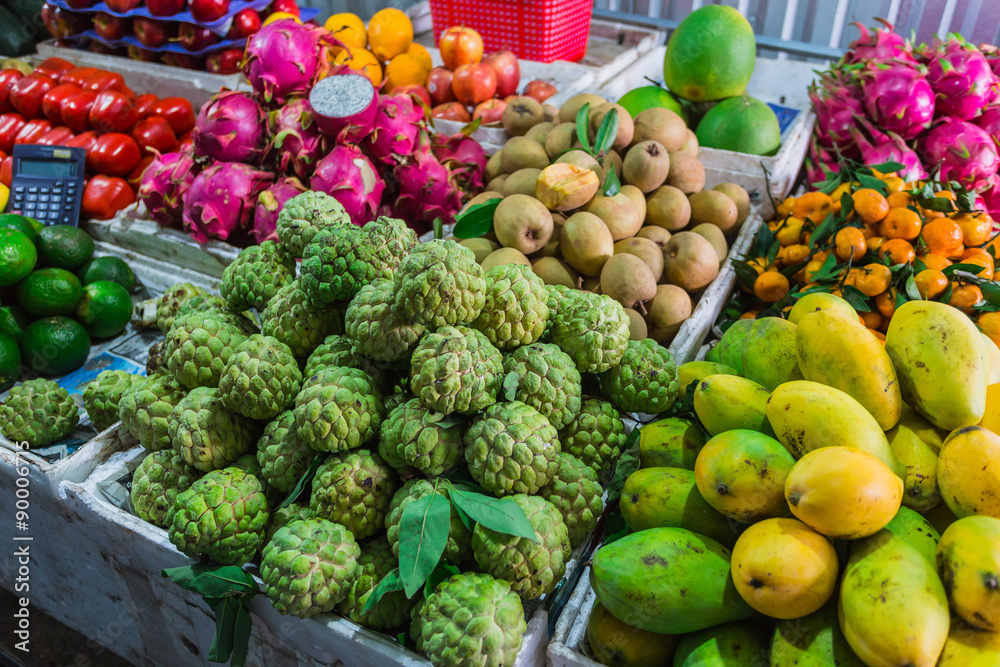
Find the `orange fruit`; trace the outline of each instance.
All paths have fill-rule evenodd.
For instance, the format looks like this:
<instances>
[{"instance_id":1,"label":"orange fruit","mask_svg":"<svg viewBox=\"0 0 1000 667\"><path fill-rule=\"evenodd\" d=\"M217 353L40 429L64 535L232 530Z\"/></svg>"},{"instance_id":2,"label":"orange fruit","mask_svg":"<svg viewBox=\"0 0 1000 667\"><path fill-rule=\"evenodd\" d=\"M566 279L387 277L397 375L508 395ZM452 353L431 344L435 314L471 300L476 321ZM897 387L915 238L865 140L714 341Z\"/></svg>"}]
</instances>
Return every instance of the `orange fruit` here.
<instances>
[{"instance_id":1,"label":"orange fruit","mask_svg":"<svg viewBox=\"0 0 1000 667\"><path fill-rule=\"evenodd\" d=\"M969 284L955 286L952 292L949 304L967 313L973 312L973 306L983 300L983 296L980 289L977 285Z\"/></svg>"},{"instance_id":2,"label":"orange fruit","mask_svg":"<svg viewBox=\"0 0 1000 667\"><path fill-rule=\"evenodd\" d=\"M788 197L778 205L776 211L777 215L782 218L791 214L796 201L796 197Z\"/></svg>"},{"instance_id":3,"label":"orange fruit","mask_svg":"<svg viewBox=\"0 0 1000 667\"><path fill-rule=\"evenodd\" d=\"M977 323L982 332L1000 347L1000 312L983 312L979 315Z\"/></svg>"},{"instance_id":4,"label":"orange fruit","mask_svg":"<svg viewBox=\"0 0 1000 667\"><path fill-rule=\"evenodd\" d=\"M870 310L872 311L858 313L867 328L872 329L877 329L882 323L883 317L878 310Z\"/></svg>"},{"instance_id":5,"label":"orange fruit","mask_svg":"<svg viewBox=\"0 0 1000 667\"><path fill-rule=\"evenodd\" d=\"M392 91L397 87L412 84L424 85L427 81L429 70L425 68L423 63L419 56L405 53L392 58L385 68L385 90Z\"/></svg>"},{"instance_id":6,"label":"orange fruit","mask_svg":"<svg viewBox=\"0 0 1000 667\"><path fill-rule=\"evenodd\" d=\"M987 213L960 213L952 218L958 225L962 232L963 242L965 246L979 246L985 243L991 237L993 226L993 220Z\"/></svg>"},{"instance_id":7,"label":"orange fruit","mask_svg":"<svg viewBox=\"0 0 1000 667\"><path fill-rule=\"evenodd\" d=\"M861 269L861 273L855 282L855 286L868 297L875 297L888 289L891 283L892 275L888 267L882 264L876 263L870 263Z\"/></svg>"},{"instance_id":8,"label":"orange fruit","mask_svg":"<svg viewBox=\"0 0 1000 667\"><path fill-rule=\"evenodd\" d=\"M945 218L939 218L926 223L921 231L920 237L928 248L928 252L941 255L950 258L960 257L964 249L963 244L963 233L961 227L953 220Z\"/></svg>"},{"instance_id":9,"label":"orange fruit","mask_svg":"<svg viewBox=\"0 0 1000 667\"><path fill-rule=\"evenodd\" d=\"M881 344L884 347L886 343L886 339L885 334L877 330L869 329L869 330Z\"/></svg>"},{"instance_id":10,"label":"orange fruit","mask_svg":"<svg viewBox=\"0 0 1000 667\"><path fill-rule=\"evenodd\" d=\"M808 246L800 244L786 246L780 249L776 258L786 266L805 261L809 256L809 250Z\"/></svg>"},{"instance_id":11,"label":"orange fruit","mask_svg":"<svg viewBox=\"0 0 1000 667\"><path fill-rule=\"evenodd\" d=\"M878 253L880 257L889 257L893 265L911 263L915 258L915 253L913 247L908 241L901 239L888 239L878 249Z\"/></svg>"},{"instance_id":12,"label":"orange fruit","mask_svg":"<svg viewBox=\"0 0 1000 667\"><path fill-rule=\"evenodd\" d=\"M777 229L775 233L775 237L783 247L796 244L800 242L801 235L804 224L802 219L794 217L789 217L784 223L784 225Z\"/></svg>"},{"instance_id":13,"label":"orange fruit","mask_svg":"<svg viewBox=\"0 0 1000 667\"><path fill-rule=\"evenodd\" d=\"M816 273L822 268L824 262L819 260L814 259L809 261L804 270L804 279L806 283L811 282Z\"/></svg>"},{"instance_id":14,"label":"orange fruit","mask_svg":"<svg viewBox=\"0 0 1000 667\"><path fill-rule=\"evenodd\" d=\"M910 240L915 240L920 234L922 223L918 214L907 208L894 208L889 210L887 214L878 226L883 237Z\"/></svg>"},{"instance_id":15,"label":"orange fruit","mask_svg":"<svg viewBox=\"0 0 1000 667\"><path fill-rule=\"evenodd\" d=\"M866 237L866 242L868 250L877 251L882 245L886 240L884 237L878 236L873 236L871 237Z\"/></svg>"},{"instance_id":16,"label":"orange fruit","mask_svg":"<svg viewBox=\"0 0 1000 667\"><path fill-rule=\"evenodd\" d=\"M376 88L381 87L383 75L381 64L371 52L366 49L362 49L355 47L351 47L346 51L339 49L333 56L333 62L337 65L346 64L351 69L361 72L366 75Z\"/></svg>"},{"instance_id":17,"label":"orange fruit","mask_svg":"<svg viewBox=\"0 0 1000 667\"><path fill-rule=\"evenodd\" d=\"M762 301L766 303L772 303L780 300L786 296L789 290L790 284L788 279L781 273L774 271L767 271L758 276L754 284L754 294Z\"/></svg>"},{"instance_id":18,"label":"orange fruit","mask_svg":"<svg viewBox=\"0 0 1000 667\"><path fill-rule=\"evenodd\" d=\"M903 179L895 175L887 175L882 178L883 182L885 182L888 190L891 194L899 193L905 187L905 183Z\"/></svg>"},{"instance_id":19,"label":"orange fruit","mask_svg":"<svg viewBox=\"0 0 1000 667\"><path fill-rule=\"evenodd\" d=\"M883 219L889 212L890 208L886 199L882 194L875 190L870 188L862 188L853 193L854 210L860 219L867 225L874 225Z\"/></svg>"},{"instance_id":20,"label":"orange fruit","mask_svg":"<svg viewBox=\"0 0 1000 667\"><path fill-rule=\"evenodd\" d=\"M844 280L844 285L857 286L857 279L863 275L862 269L858 268L851 268L848 273Z\"/></svg>"},{"instance_id":21,"label":"orange fruit","mask_svg":"<svg viewBox=\"0 0 1000 667\"><path fill-rule=\"evenodd\" d=\"M383 62L388 61L408 50L413 40L413 26L408 16L399 9L391 8L385 8L375 13L369 22L368 29L368 43L373 54Z\"/></svg>"},{"instance_id":22,"label":"orange fruit","mask_svg":"<svg viewBox=\"0 0 1000 667\"><path fill-rule=\"evenodd\" d=\"M909 194L905 192L893 192L886 198L890 208L904 208L912 204L913 201Z\"/></svg>"},{"instance_id":23,"label":"orange fruit","mask_svg":"<svg viewBox=\"0 0 1000 667\"><path fill-rule=\"evenodd\" d=\"M946 267L951 265L953 263L943 256L931 253L920 258L928 269L942 270Z\"/></svg>"},{"instance_id":24,"label":"orange fruit","mask_svg":"<svg viewBox=\"0 0 1000 667\"><path fill-rule=\"evenodd\" d=\"M974 249L978 251L970 254L970 250L963 253L963 257L959 263L977 265L983 267L982 271L975 275L980 278L992 281L994 273L994 262L992 257L987 253Z\"/></svg>"},{"instance_id":25,"label":"orange fruit","mask_svg":"<svg viewBox=\"0 0 1000 667\"><path fill-rule=\"evenodd\" d=\"M740 319L755 319L760 312L756 310L750 310L752 311L747 311L743 313L740 317Z\"/></svg>"},{"instance_id":26,"label":"orange fruit","mask_svg":"<svg viewBox=\"0 0 1000 667\"><path fill-rule=\"evenodd\" d=\"M877 309L887 321L891 318L895 310L896 289L891 288L876 297L875 301Z\"/></svg>"},{"instance_id":27,"label":"orange fruit","mask_svg":"<svg viewBox=\"0 0 1000 667\"><path fill-rule=\"evenodd\" d=\"M336 39L348 47L367 48L367 32L364 23L360 17L352 13L346 12L334 14L328 18L323 27Z\"/></svg>"},{"instance_id":28,"label":"orange fruit","mask_svg":"<svg viewBox=\"0 0 1000 667\"><path fill-rule=\"evenodd\" d=\"M302 22L300 18L294 14L287 12L273 12L264 19L262 23L262 27L284 19L292 20L297 23L302 24Z\"/></svg>"},{"instance_id":29,"label":"orange fruit","mask_svg":"<svg viewBox=\"0 0 1000 667\"><path fill-rule=\"evenodd\" d=\"M833 201L829 195L821 192L810 192L800 196L796 200L792 210L795 216L804 220L808 219L817 224L821 222L832 211Z\"/></svg>"},{"instance_id":30,"label":"orange fruit","mask_svg":"<svg viewBox=\"0 0 1000 667\"><path fill-rule=\"evenodd\" d=\"M861 230L855 227L846 227L835 234L835 252L838 258L844 261L851 259L856 261L862 258L865 254L867 250L866 240Z\"/></svg>"},{"instance_id":31,"label":"orange fruit","mask_svg":"<svg viewBox=\"0 0 1000 667\"><path fill-rule=\"evenodd\" d=\"M426 48L421 43L413 42L408 49L406 53L418 57L424 65L426 70L429 72L433 67L433 62L431 56Z\"/></svg>"},{"instance_id":32,"label":"orange fruit","mask_svg":"<svg viewBox=\"0 0 1000 667\"><path fill-rule=\"evenodd\" d=\"M927 299L933 299L942 294L946 289L948 285L948 280L944 273L939 270L931 269L926 269L914 275L914 282L917 289L922 298Z\"/></svg>"}]
</instances>

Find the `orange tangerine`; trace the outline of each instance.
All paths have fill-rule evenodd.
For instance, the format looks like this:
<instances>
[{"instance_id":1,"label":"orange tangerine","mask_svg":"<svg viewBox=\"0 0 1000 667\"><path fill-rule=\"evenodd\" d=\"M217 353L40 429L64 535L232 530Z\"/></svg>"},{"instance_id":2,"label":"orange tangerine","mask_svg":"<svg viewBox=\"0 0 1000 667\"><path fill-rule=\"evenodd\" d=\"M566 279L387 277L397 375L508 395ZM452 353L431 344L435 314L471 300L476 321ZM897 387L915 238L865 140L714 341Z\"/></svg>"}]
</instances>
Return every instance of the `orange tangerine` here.
<instances>
[{"instance_id":1,"label":"orange tangerine","mask_svg":"<svg viewBox=\"0 0 1000 667\"><path fill-rule=\"evenodd\" d=\"M854 209L859 218L867 225L873 225L879 222L889 213L890 209L889 203L883 195L874 189L868 188L863 188L854 192L852 196L854 204Z\"/></svg>"},{"instance_id":2,"label":"orange tangerine","mask_svg":"<svg viewBox=\"0 0 1000 667\"><path fill-rule=\"evenodd\" d=\"M914 275L914 282L918 292L923 299L934 299L945 291L948 285L948 280L944 273L939 270L931 269L926 269Z\"/></svg>"},{"instance_id":3,"label":"orange tangerine","mask_svg":"<svg viewBox=\"0 0 1000 667\"><path fill-rule=\"evenodd\" d=\"M758 276L754 284L754 294L762 301L766 303L772 303L780 300L786 296L789 290L790 284L787 278L782 274L776 271L767 271Z\"/></svg>"},{"instance_id":4,"label":"orange tangerine","mask_svg":"<svg viewBox=\"0 0 1000 667\"><path fill-rule=\"evenodd\" d=\"M1000 312L983 312L979 315L977 323L982 332L1000 347Z\"/></svg>"},{"instance_id":5,"label":"orange tangerine","mask_svg":"<svg viewBox=\"0 0 1000 667\"><path fill-rule=\"evenodd\" d=\"M811 282L816 273L823 267L823 261L814 259L809 261L804 270L804 279L806 283Z\"/></svg>"},{"instance_id":6,"label":"orange tangerine","mask_svg":"<svg viewBox=\"0 0 1000 667\"><path fill-rule=\"evenodd\" d=\"M862 258L865 254L867 250L866 240L861 230L855 227L846 227L837 232L835 239L835 252L838 258L843 261L852 260L856 261Z\"/></svg>"},{"instance_id":7,"label":"orange tangerine","mask_svg":"<svg viewBox=\"0 0 1000 667\"><path fill-rule=\"evenodd\" d=\"M869 330L881 344L884 347L886 343L886 339L885 334L880 331L869 329ZM881 326L885 326L885 322L883 322Z\"/></svg>"},{"instance_id":8,"label":"orange tangerine","mask_svg":"<svg viewBox=\"0 0 1000 667\"><path fill-rule=\"evenodd\" d=\"M963 242L965 246L979 246L985 243L991 237L993 226L993 220L987 213L961 213L951 217L958 225L962 232Z\"/></svg>"},{"instance_id":9,"label":"orange tangerine","mask_svg":"<svg viewBox=\"0 0 1000 667\"><path fill-rule=\"evenodd\" d=\"M935 253L950 258L959 258L964 250L963 243L963 233L961 227L953 220L945 218L939 218L926 223L921 231L920 236L927 248L929 253Z\"/></svg>"},{"instance_id":10,"label":"orange tangerine","mask_svg":"<svg viewBox=\"0 0 1000 667\"><path fill-rule=\"evenodd\" d=\"M832 211L833 201L829 195L821 192L809 192L797 198L792 209L795 216L804 220L808 219L817 224L823 220Z\"/></svg>"},{"instance_id":11,"label":"orange tangerine","mask_svg":"<svg viewBox=\"0 0 1000 667\"><path fill-rule=\"evenodd\" d=\"M922 223L919 214L907 208L894 208L889 210L887 214L878 226L882 235L887 238L903 239L912 241L920 235Z\"/></svg>"},{"instance_id":12,"label":"orange tangerine","mask_svg":"<svg viewBox=\"0 0 1000 667\"><path fill-rule=\"evenodd\" d=\"M775 231L775 236L782 246L791 246L789 245L799 244L804 223L802 219L795 217L789 217L780 228Z\"/></svg>"},{"instance_id":13,"label":"orange tangerine","mask_svg":"<svg viewBox=\"0 0 1000 667\"><path fill-rule=\"evenodd\" d=\"M890 208L904 208L913 204L913 201L909 194L905 192L893 192L886 198Z\"/></svg>"},{"instance_id":14,"label":"orange tangerine","mask_svg":"<svg viewBox=\"0 0 1000 667\"><path fill-rule=\"evenodd\" d=\"M431 56L426 47L417 42L413 42L408 49L406 53L415 56L424 64L425 68L428 72L433 68L433 62Z\"/></svg>"},{"instance_id":15,"label":"orange tangerine","mask_svg":"<svg viewBox=\"0 0 1000 667\"><path fill-rule=\"evenodd\" d=\"M412 84L425 85L429 71L425 67L419 56L405 53L393 58L387 65L385 69L385 90L392 91L397 87Z\"/></svg>"},{"instance_id":16,"label":"orange tangerine","mask_svg":"<svg viewBox=\"0 0 1000 667\"><path fill-rule=\"evenodd\" d=\"M886 185L890 194L899 193L905 186L905 181L901 178L895 175L888 175L881 178Z\"/></svg>"},{"instance_id":17,"label":"orange tangerine","mask_svg":"<svg viewBox=\"0 0 1000 667\"><path fill-rule=\"evenodd\" d=\"M895 311L896 290L894 288L890 288L875 298L876 307L886 320L887 321L891 318Z\"/></svg>"},{"instance_id":18,"label":"orange tangerine","mask_svg":"<svg viewBox=\"0 0 1000 667\"><path fill-rule=\"evenodd\" d=\"M367 32L364 23L360 17L353 13L345 12L331 15L324 24L324 28L336 39L348 47L367 48Z\"/></svg>"},{"instance_id":19,"label":"orange tangerine","mask_svg":"<svg viewBox=\"0 0 1000 667\"><path fill-rule=\"evenodd\" d=\"M922 256L921 259L925 265L929 269L942 270L946 267L951 265L953 263L943 256L932 253Z\"/></svg>"},{"instance_id":20,"label":"orange tangerine","mask_svg":"<svg viewBox=\"0 0 1000 667\"><path fill-rule=\"evenodd\" d=\"M981 290L977 285L972 284L956 285L952 292L949 304L967 313L973 312L973 306L983 300L983 296Z\"/></svg>"},{"instance_id":21,"label":"orange tangerine","mask_svg":"<svg viewBox=\"0 0 1000 667\"><path fill-rule=\"evenodd\" d=\"M778 251L777 259L787 266L804 261L809 257L809 250L808 246L799 244L783 247Z\"/></svg>"},{"instance_id":22,"label":"orange tangerine","mask_svg":"<svg viewBox=\"0 0 1000 667\"><path fill-rule=\"evenodd\" d=\"M756 319L757 315L759 314L759 310L751 310L743 313L740 317L740 319Z\"/></svg>"},{"instance_id":23,"label":"orange tangerine","mask_svg":"<svg viewBox=\"0 0 1000 667\"><path fill-rule=\"evenodd\" d=\"M867 328L872 329L877 329L882 323L883 317L877 309L866 312L859 313L860 317Z\"/></svg>"},{"instance_id":24,"label":"orange tangerine","mask_svg":"<svg viewBox=\"0 0 1000 667\"><path fill-rule=\"evenodd\" d=\"M890 239L883 242L878 249L879 257L889 257L893 265L900 264L911 264L915 257L915 253L913 247L908 241L901 239Z\"/></svg>"},{"instance_id":25,"label":"orange tangerine","mask_svg":"<svg viewBox=\"0 0 1000 667\"><path fill-rule=\"evenodd\" d=\"M796 197L786 197L777 207L776 214L782 218L791 214L796 201Z\"/></svg>"},{"instance_id":26,"label":"orange tangerine","mask_svg":"<svg viewBox=\"0 0 1000 667\"><path fill-rule=\"evenodd\" d=\"M877 263L870 263L861 269L861 273L855 282L855 286L868 297L875 297L888 289L891 283L892 275L890 269L883 264Z\"/></svg>"},{"instance_id":27,"label":"orange tangerine","mask_svg":"<svg viewBox=\"0 0 1000 667\"><path fill-rule=\"evenodd\" d=\"M993 258L986 253L978 252L967 257L963 256L959 263L977 265L983 267L981 271L977 274L977 277L988 280L992 280L994 273L994 263Z\"/></svg>"},{"instance_id":28,"label":"orange tangerine","mask_svg":"<svg viewBox=\"0 0 1000 667\"><path fill-rule=\"evenodd\" d=\"M409 18L403 11L393 8L386 8L380 10L373 15L369 22L368 29L368 43L373 54L382 62L386 62L408 50L413 40L413 27Z\"/></svg>"},{"instance_id":29,"label":"orange tangerine","mask_svg":"<svg viewBox=\"0 0 1000 667\"><path fill-rule=\"evenodd\" d=\"M333 59L334 65L346 64L351 69L361 72L367 76L374 86L381 87L383 75L381 64L371 52L366 49L362 49L355 47L350 47L347 51L340 49L334 54Z\"/></svg>"},{"instance_id":30,"label":"orange tangerine","mask_svg":"<svg viewBox=\"0 0 1000 667\"><path fill-rule=\"evenodd\" d=\"M278 21L287 19L292 20L297 23L302 24L301 18L289 12L273 12L262 21L262 27Z\"/></svg>"}]
</instances>

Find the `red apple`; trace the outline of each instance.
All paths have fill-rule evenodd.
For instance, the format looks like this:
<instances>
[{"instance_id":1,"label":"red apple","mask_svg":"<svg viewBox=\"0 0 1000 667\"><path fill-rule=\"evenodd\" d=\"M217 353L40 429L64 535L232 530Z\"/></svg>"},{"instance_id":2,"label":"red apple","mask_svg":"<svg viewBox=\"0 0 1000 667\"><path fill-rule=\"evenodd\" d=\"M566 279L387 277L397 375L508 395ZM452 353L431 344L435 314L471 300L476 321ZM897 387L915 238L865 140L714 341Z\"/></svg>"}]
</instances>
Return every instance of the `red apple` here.
<instances>
[{"instance_id":1,"label":"red apple","mask_svg":"<svg viewBox=\"0 0 1000 667\"><path fill-rule=\"evenodd\" d=\"M110 10L119 14L128 12L142 4L142 0L105 0L105 3Z\"/></svg>"},{"instance_id":2,"label":"red apple","mask_svg":"<svg viewBox=\"0 0 1000 667\"><path fill-rule=\"evenodd\" d=\"M189 4L189 8L195 20L200 23L207 23L216 21L220 19L228 13L230 4L230 0L190 0Z\"/></svg>"},{"instance_id":3,"label":"red apple","mask_svg":"<svg viewBox=\"0 0 1000 667\"><path fill-rule=\"evenodd\" d=\"M473 115L473 119L478 118L482 118L482 125L500 122L507 104L505 101L495 98L484 101L475 108Z\"/></svg>"},{"instance_id":4,"label":"red apple","mask_svg":"<svg viewBox=\"0 0 1000 667\"><path fill-rule=\"evenodd\" d=\"M90 52L104 55L121 56L127 55L127 49L123 46L110 46L96 40L91 40L88 48Z\"/></svg>"},{"instance_id":5,"label":"red apple","mask_svg":"<svg viewBox=\"0 0 1000 667\"><path fill-rule=\"evenodd\" d=\"M52 35L58 39L62 39L83 32L91 27L89 15L67 11L57 6L46 3L42 6L40 14L43 23Z\"/></svg>"},{"instance_id":6,"label":"red apple","mask_svg":"<svg viewBox=\"0 0 1000 667\"><path fill-rule=\"evenodd\" d=\"M452 70L457 70L460 66L478 63L482 60L484 47L482 38L477 31L472 28L463 26L454 26L444 31L439 40L439 47L444 65Z\"/></svg>"},{"instance_id":7,"label":"red apple","mask_svg":"<svg viewBox=\"0 0 1000 667\"><path fill-rule=\"evenodd\" d=\"M465 122L469 122L471 118L466 108L460 102L450 102L434 107L431 112L432 118Z\"/></svg>"},{"instance_id":8,"label":"red apple","mask_svg":"<svg viewBox=\"0 0 1000 667\"><path fill-rule=\"evenodd\" d=\"M98 12L93 19L94 28L100 38L109 41L117 41L132 33L132 23L131 19L120 17L104 12Z\"/></svg>"},{"instance_id":9,"label":"red apple","mask_svg":"<svg viewBox=\"0 0 1000 667\"><path fill-rule=\"evenodd\" d=\"M467 106L474 106L495 96L497 86L497 75L491 66L482 63L462 65L455 71L452 83L452 89L457 99Z\"/></svg>"},{"instance_id":10,"label":"red apple","mask_svg":"<svg viewBox=\"0 0 1000 667\"><path fill-rule=\"evenodd\" d=\"M518 60L515 54L508 50L503 50L490 54L483 59L483 63L490 65L497 74L497 97L504 98L516 93L520 80L520 69Z\"/></svg>"},{"instance_id":11,"label":"red apple","mask_svg":"<svg viewBox=\"0 0 1000 667\"><path fill-rule=\"evenodd\" d=\"M532 97L540 103L544 103L549 98L556 94L558 91L555 86L547 82L539 80L533 80L527 84L522 94L523 96Z\"/></svg>"},{"instance_id":12,"label":"red apple","mask_svg":"<svg viewBox=\"0 0 1000 667\"><path fill-rule=\"evenodd\" d=\"M401 86L397 86L389 93L395 95L399 94L410 95L418 102L429 108L432 106L432 101L429 93L425 87L418 84L409 84Z\"/></svg>"},{"instance_id":13,"label":"red apple","mask_svg":"<svg viewBox=\"0 0 1000 667\"><path fill-rule=\"evenodd\" d=\"M457 100L451 87L454 75L451 70L443 67L435 67L429 73L426 87L432 101L432 106L436 106Z\"/></svg>"},{"instance_id":14,"label":"red apple","mask_svg":"<svg viewBox=\"0 0 1000 667\"><path fill-rule=\"evenodd\" d=\"M232 24L226 36L229 39L237 39L246 38L258 32L263 24L259 13L253 9L247 8L237 13L233 18Z\"/></svg>"},{"instance_id":15,"label":"red apple","mask_svg":"<svg viewBox=\"0 0 1000 667\"><path fill-rule=\"evenodd\" d=\"M133 45L129 45L127 49L129 59L147 62L159 62L159 53Z\"/></svg>"},{"instance_id":16,"label":"red apple","mask_svg":"<svg viewBox=\"0 0 1000 667\"><path fill-rule=\"evenodd\" d=\"M220 38L208 29L194 24L186 23L181 23L178 32L178 41L182 47L189 51L199 51L218 42Z\"/></svg>"},{"instance_id":17,"label":"red apple","mask_svg":"<svg viewBox=\"0 0 1000 667\"><path fill-rule=\"evenodd\" d=\"M232 74L240 71L240 66L244 52L244 48L231 48L213 53L206 58L205 66L206 72L217 74Z\"/></svg>"},{"instance_id":18,"label":"red apple","mask_svg":"<svg viewBox=\"0 0 1000 667\"><path fill-rule=\"evenodd\" d=\"M177 29L177 23L142 17L135 17L133 26L136 37L143 46L154 49L166 44L176 33Z\"/></svg>"},{"instance_id":19,"label":"red apple","mask_svg":"<svg viewBox=\"0 0 1000 667\"><path fill-rule=\"evenodd\" d=\"M153 16L163 17L172 16L185 10L186 0L146 0L146 7Z\"/></svg>"},{"instance_id":20,"label":"red apple","mask_svg":"<svg viewBox=\"0 0 1000 667\"><path fill-rule=\"evenodd\" d=\"M171 52L167 52L163 54L163 62L171 66L197 70L203 69L203 59L187 54Z\"/></svg>"},{"instance_id":21,"label":"red apple","mask_svg":"<svg viewBox=\"0 0 1000 667\"><path fill-rule=\"evenodd\" d=\"M296 0L274 0L270 7L271 13L280 12L289 13L297 17L300 17L300 9L297 4Z\"/></svg>"}]
</instances>

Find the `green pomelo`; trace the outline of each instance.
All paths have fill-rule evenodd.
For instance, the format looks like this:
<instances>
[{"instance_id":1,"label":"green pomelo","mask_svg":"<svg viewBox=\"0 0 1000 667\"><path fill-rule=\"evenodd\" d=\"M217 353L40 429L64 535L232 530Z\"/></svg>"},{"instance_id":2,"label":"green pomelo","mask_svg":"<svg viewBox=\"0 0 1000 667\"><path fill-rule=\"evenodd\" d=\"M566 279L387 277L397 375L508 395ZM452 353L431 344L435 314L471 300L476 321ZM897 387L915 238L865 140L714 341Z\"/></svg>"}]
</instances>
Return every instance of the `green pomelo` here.
<instances>
[{"instance_id":1,"label":"green pomelo","mask_svg":"<svg viewBox=\"0 0 1000 667\"><path fill-rule=\"evenodd\" d=\"M685 118L685 114L682 106L675 96L668 91L656 85L650 85L631 90L619 99L618 104L627 110L633 119L640 113L650 108L660 107L668 109Z\"/></svg>"},{"instance_id":2,"label":"green pomelo","mask_svg":"<svg viewBox=\"0 0 1000 667\"><path fill-rule=\"evenodd\" d=\"M707 112L695 130L701 148L713 148L757 155L774 155L781 147L781 134L780 125L774 111L764 102L748 96L739 96L722 101Z\"/></svg>"},{"instance_id":3,"label":"green pomelo","mask_svg":"<svg viewBox=\"0 0 1000 667\"><path fill-rule=\"evenodd\" d=\"M682 98L697 102L716 100L743 94L753 72L756 54L756 42L751 25L736 9L722 5L707 5L693 12L681 22L669 39L664 64L664 81L671 92Z\"/></svg>"}]
</instances>

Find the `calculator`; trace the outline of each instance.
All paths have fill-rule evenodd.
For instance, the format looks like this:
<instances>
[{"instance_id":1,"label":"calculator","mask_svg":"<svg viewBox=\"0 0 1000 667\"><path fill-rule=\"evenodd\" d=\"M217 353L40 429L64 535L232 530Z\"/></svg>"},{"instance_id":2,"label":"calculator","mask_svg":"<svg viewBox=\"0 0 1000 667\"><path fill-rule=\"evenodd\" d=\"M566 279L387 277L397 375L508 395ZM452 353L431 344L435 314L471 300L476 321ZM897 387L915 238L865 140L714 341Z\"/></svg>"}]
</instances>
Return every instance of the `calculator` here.
<instances>
[{"instance_id":1,"label":"calculator","mask_svg":"<svg viewBox=\"0 0 1000 667\"><path fill-rule=\"evenodd\" d=\"M84 186L85 152L83 148L20 144L13 147L13 160L11 185L7 211L27 216L47 225L65 225L78 226L80 209Z\"/></svg>"}]
</instances>

